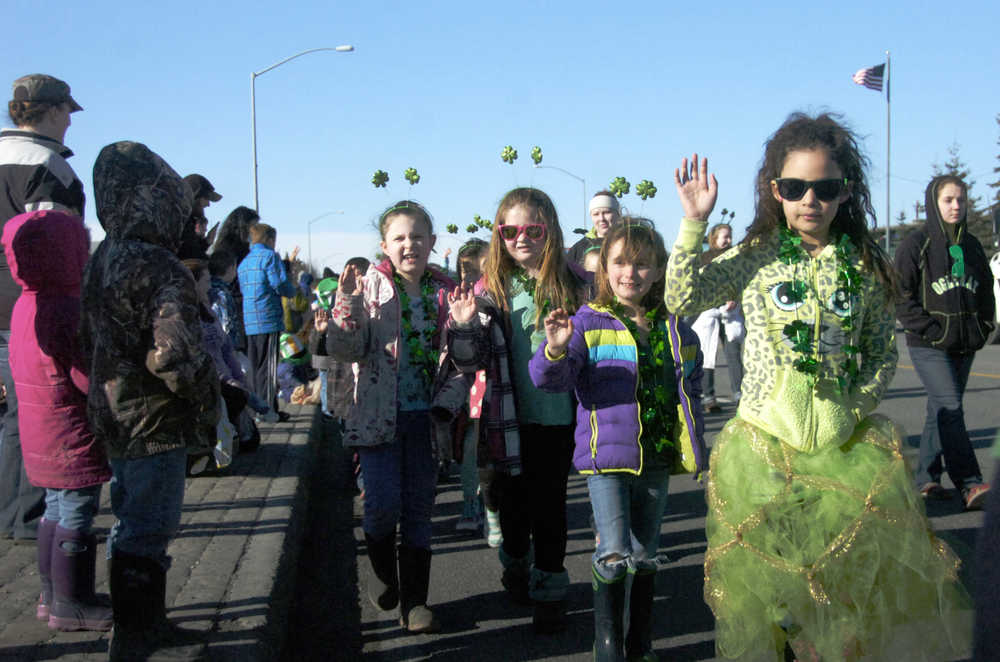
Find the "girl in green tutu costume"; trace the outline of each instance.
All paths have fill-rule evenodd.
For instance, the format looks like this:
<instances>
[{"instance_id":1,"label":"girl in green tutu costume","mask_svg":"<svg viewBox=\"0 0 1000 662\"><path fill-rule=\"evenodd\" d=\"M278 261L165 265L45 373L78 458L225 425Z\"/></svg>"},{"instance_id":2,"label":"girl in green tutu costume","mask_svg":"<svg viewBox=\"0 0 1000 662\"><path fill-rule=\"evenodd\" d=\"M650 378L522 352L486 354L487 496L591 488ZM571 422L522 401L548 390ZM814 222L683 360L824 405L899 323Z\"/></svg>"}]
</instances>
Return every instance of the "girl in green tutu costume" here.
<instances>
[{"instance_id":1,"label":"girl in green tutu costume","mask_svg":"<svg viewBox=\"0 0 1000 662\"><path fill-rule=\"evenodd\" d=\"M894 331L894 277L887 259L870 235L867 220L875 220L862 156L855 136L832 116L793 114L768 141L756 182L755 216L744 241L699 270L699 254L709 215L717 199L717 182L697 155L675 172L675 183L685 216L668 265L665 301L673 314L691 315L731 300L741 301L746 319L743 395L737 414L715 438L710 463L704 595L716 618L716 647L720 657L745 660L929 660L955 659L967 652L971 637L970 600L957 579L959 561L946 544L934 537L901 452L901 431L886 417L872 414L894 375L897 359Z\"/></svg>"}]
</instances>

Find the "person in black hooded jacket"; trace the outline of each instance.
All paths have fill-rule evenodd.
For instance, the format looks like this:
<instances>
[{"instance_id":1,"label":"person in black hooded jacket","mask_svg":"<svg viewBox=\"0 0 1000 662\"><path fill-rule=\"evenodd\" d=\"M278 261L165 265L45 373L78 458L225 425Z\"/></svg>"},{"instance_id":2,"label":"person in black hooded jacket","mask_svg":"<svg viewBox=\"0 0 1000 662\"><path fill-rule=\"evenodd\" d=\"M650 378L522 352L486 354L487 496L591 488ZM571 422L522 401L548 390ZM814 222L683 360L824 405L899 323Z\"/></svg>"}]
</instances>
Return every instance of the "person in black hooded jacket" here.
<instances>
[{"instance_id":1,"label":"person in black hooded jacket","mask_svg":"<svg viewBox=\"0 0 1000 662\"><path fill-rule=\"evenodd\" d=\"M198 658L202 636L174 626L165 616L166 576L171 560L166 548L179 527L183 505L187 449L213 444L219 415L219 381L212 358L203 350L197 291L191 273L176 256L192 204L192 191L167 163L143 144L123 140L104 147L95 161L93 176L96 212L107 235L88 262L83 276L80 338L90 366L88 417L94 434L108 449L113 476L110 487L112 510L117 519L108 537L110 583L114 628L108 660Z\"/></svg>"},{"instance_id":2,"label":"person in black hooded jacket","mask_svg":"<svg viewBox=\"0 0 1000 662\"><path fill-rule=\"evenodd\" d=\"M897 250L895 262L903 295L898 301L896 314L905 331L911 359L928 395L926 416L915 477L922 494L928 498L947 498L947 493L940 483L941 471L946 470L968 509L981 508L990 487L984 480L965 425L962 400L975 354L986 342L992 331L995 306L992 290L992 276L986 255L980 243L967 229L968 188L963 180L953 174L933 178L926 190L927 221L924 227L907 236Z\"/></svg>"}]
</instances>

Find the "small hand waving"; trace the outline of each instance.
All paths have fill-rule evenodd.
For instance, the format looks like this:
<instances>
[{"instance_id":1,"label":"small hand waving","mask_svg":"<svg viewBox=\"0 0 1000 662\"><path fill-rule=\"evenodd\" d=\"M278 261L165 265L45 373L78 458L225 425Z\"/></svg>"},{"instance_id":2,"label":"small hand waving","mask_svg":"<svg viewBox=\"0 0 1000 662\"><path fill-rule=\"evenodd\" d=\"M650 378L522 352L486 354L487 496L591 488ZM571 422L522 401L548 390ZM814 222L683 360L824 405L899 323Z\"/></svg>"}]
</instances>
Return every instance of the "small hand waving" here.
<instances>
[{"instance_id":1,"label":"small hand waving","mask_svg":"<svg viewBox=\"0 0 1000 662\"><path fill-rule=\"evenodd\" d=\"M556 357L564 354L574 331L573 323L568 313L563 308L557 308L549 313L544 320L545 331L548 344L548 352L550 356Z\"/></svg>"},{"instance_id":2,"label":"small hand waving","mask_svg":"<svg viewBox=\"0 0 1000 662\"><path fill-rule=\"evenodd\" d=\"M466 286L458 286L449 295L449 301L451 316L454 321L461 323L467 323L472 321L476 315L476 306L475 297L470 287Z\"/></svg>"},{"instance_id":3,"label":"small hand waving","mask_svg":"<svg viewBox=\"0 0 1000 662\"><path fill-rule=\"evenodd\" d=\"M330 318L330 312L321 308L315 311L314 320L314 325L317 332L321 334L327 331Z\"/></svg>"},{"instance_id":4,"label":"small hand waving","mask_svg":"<svg viewBox=\"0 0 1000 662\"><path fill-rule=\"evenodd\" d=\"M708 173L707 158L699 160L698 154L694 153L690 166L686 156L682 161L681 168L675 170L675 185L684 213L685 217L697 220L707 220L717 200L718 186L714 172L710 177Z\"/></svg>"},{"instance_id":5,"label":"small hand waving","mask_svg":"<svg viewBox=\"0 0 1000 662\"><path fill-rule=\"evenodd\" d=\"M339 283L340 291L347 295L354 296L363 294L363 280L356 266L352 265L346 268L341 276Z\"/></svg>"}]
</instances>

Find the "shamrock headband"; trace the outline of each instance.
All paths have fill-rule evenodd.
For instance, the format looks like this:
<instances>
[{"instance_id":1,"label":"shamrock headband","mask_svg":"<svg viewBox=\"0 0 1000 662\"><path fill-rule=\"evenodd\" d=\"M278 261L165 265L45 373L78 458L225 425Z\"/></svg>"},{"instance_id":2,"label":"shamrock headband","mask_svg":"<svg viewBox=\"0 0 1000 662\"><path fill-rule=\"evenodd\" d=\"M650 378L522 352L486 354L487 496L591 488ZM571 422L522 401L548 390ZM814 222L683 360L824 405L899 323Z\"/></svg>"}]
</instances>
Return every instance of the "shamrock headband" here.
<instances>
[{"instance_id":1,"label":"shamrock headband","mask_svg":"<svg viewBox=\"0 0 1000 662\"><path fill-rule=\"evenodd\" d=\"M600 194L591 199L589 206L589 212L591 213L598 209L611 209L617 211L619 208L618 200L613 196L604 194Z\"/></svg>"}]
</instances>

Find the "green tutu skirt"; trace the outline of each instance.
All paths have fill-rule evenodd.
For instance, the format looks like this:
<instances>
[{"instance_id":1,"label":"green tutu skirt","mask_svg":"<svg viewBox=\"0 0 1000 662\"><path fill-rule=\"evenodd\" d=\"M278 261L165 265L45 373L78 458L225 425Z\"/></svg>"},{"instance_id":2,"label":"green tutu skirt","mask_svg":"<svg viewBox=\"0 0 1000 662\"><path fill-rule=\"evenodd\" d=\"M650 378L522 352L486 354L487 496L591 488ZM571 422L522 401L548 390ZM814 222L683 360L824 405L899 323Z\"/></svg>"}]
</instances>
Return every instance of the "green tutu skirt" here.
<instances>
[{"instance_id":1,"label":"green tutu skirt","mask_svg":"<svg viewBox=\"0 0 1000 662\"><path fill-rule=\"evenodd\" d=\"M738 417L729 422L715 440L710 463L704 595L717 620L716 643L718 654L726 658L748 660L781 660L787 641L799 660L948 660L965 655L971 647L972 621L971 600L957 578L960 562L948 546L933 534L901 451L901 435L889 418L872 416L859 423L848 443L809 454L800 452Z\"/></svg>"}]
</instances>

